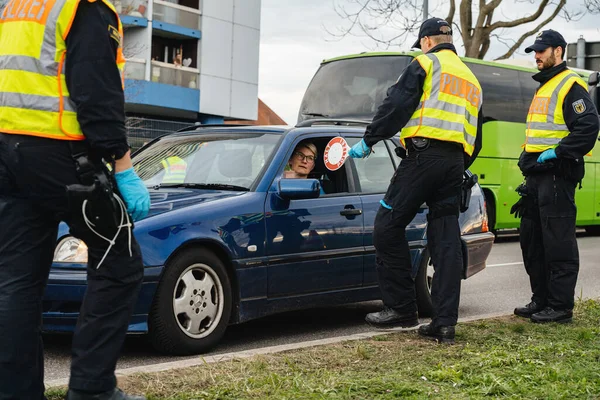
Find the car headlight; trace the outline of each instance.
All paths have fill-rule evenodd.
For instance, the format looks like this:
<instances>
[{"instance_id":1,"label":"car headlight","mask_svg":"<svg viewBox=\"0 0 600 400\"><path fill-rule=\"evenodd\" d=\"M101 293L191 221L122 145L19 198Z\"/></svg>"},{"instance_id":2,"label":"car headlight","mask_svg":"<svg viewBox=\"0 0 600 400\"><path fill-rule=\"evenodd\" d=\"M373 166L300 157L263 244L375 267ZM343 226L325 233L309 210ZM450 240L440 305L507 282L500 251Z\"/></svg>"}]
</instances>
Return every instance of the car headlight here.
<instances>
[{"instance_id":1,"label":"car headlight","mask_svg":"<svg viewBox=\"0 0 600 400\"><path fill-rule=\"evenodd\" d=\"M69 236L61 240L56 247L54 254L54 262L87 263L88 259L87 247L85 243L79 239Z\"/></svg>"}]
</instances>

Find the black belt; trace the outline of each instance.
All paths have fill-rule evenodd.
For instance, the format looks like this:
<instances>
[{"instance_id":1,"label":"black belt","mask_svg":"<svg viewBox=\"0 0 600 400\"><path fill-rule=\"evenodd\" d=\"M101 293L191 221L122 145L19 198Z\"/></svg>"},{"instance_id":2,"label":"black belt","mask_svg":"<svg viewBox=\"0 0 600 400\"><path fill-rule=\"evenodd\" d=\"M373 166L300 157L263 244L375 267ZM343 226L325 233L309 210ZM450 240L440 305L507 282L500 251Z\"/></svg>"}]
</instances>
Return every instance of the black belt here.
<instances>
[{"instance_id":1,"label":"black belt","mask_svg":"<svg viewBox=\"0 0 600 400\"><path fill-rule=\"evenodd\" d=\"M406 140L406 145L408 150L422 151L426 150L431 147L440 148L440 149L457 150L463 151L463 146L459 143L429 138L418 137L414 137Z\"/></svg>"}]
</instances>

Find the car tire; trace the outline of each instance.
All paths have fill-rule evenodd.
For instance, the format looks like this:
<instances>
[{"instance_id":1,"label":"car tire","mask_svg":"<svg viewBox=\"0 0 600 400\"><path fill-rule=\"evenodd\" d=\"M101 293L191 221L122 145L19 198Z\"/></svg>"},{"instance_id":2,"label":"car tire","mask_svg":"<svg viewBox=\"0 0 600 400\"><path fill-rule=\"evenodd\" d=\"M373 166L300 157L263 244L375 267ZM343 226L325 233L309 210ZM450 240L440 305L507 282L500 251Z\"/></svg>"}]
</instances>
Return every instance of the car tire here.
<instances>
[{"instance_id":1,"label":"car tire","mask_svg":"<svg viewBox=\"0 0 600 400\"><path fill-rule=\"evenodd\" d=\"M229 277L222 261L212 252L203 248L184 251L168 263L159 283L149 316L149 338L154 348L163 353L171 355L187 355L203 353L216 345L222 337L228 325L232 308L232 291Z\"/></svg>"},{"instance_id":2,"label":"car tire","mask_svg":"<svg viewBox=\"0 0 600 400\"><path fill-rule=\"evenodd\" d=\"M431 294L431 285L433 274L433 268L430 264L431 259L428 250L425 250L422 255L420 261L421 262L415 280L416 294L419 317L431 317L433 314L433 308Z\"/></svg>"}]
</instances>

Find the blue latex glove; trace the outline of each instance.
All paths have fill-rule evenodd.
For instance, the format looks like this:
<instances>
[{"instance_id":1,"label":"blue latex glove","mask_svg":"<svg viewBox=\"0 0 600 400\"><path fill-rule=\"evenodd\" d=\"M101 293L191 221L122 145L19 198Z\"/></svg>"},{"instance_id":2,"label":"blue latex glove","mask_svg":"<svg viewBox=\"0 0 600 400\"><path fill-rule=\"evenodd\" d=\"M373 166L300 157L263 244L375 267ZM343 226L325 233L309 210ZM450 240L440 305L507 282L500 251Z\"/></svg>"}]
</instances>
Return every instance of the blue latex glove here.
<instances>
[{"instance_id":1,"label":"blue latex glove","mask_svg":"<svg viewBox=\"0 0 600 400\"><path fill-rule=\"evenodd\" d=\"M353 146L352 147L349 152L348 155L353 158L363 158L367 156L371 153L371 148L367 146L363 138L362 140Z\"/></svg>"},{"instance_id":2,"label":"blue latex glove","mask_svg":"<svg viewBox=\"0 0 600 400\"><path fill-rule=\"evenodd\" d=\"M115 174L115 178L119 190L124 199L127 206L127 211L132 217L134 221L140 220L148 214L150 206L150 198L149 193L143 182L135 172L133 167Z\"/></svg>"},{"instance_id":3,"label":"blue latex glove","mask_svg":"<svg viewBox=\"0 0 600 400\"><path fill-rule=\"evenodd\" d=\"M549 160L558 158L557 157L556 154L555 149L550 149L541 153L537 160L538 163L543 163Z\"/></svg>"},{"instance_id":4,"label":"blue latex glove","mask_svg":"<svg viewBox=\"0 0 600 400\"><path fill-rule=\"evenodd\" d=\"M392 207L389 205L382 199L381 201L380 199L380 205L387 209L392 210Z\"/></svg>"}]
</instances>

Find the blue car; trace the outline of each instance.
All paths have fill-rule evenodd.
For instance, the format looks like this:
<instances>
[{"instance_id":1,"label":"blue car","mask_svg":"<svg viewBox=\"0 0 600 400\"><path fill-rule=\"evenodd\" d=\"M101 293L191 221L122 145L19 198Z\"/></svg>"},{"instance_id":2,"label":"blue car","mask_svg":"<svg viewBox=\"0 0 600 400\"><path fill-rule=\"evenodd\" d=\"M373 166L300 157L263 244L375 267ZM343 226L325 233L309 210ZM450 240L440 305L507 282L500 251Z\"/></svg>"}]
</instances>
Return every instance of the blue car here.
<instances>
[{"instance_id":1,"label":"blue car","mask_svg":"<svg viewBox=\"0 0 600 400\"><path fill-rule=\"evenodd\" d=\"M134 233L141 247L145 269L143 285L129 327L129 333L147 333L156 350L173 355L199 354L218 344L228 326L284 311L380 299L372 238L374 219L392 176L401 161L394 153L399 141L392 139L378 143L366 159L347 159L342 167L334 171L325 168L323 154L328 142L339 135L351 146L362 138L365 128L347 123L309 121L292 127L199 126L160 137L142 148L133 157L135 168L150 190L152 205L148 217L136 223ZM55 257L45 295L43 320L45 332L73 332L86 285L87 250L84 243L69 235L67 227L60 228ZM483 269L495 237L488 231L484 199L479 185L472 187L469 209L460 216L465 258L464 280ZM433 273L427 246L427 208L424 204L405 232L410 243L420 316L431 314L430 284ZM308 179L282 178L297 145L306 142L315 144L318 154Z\"/></svg>"}]
</instances>

